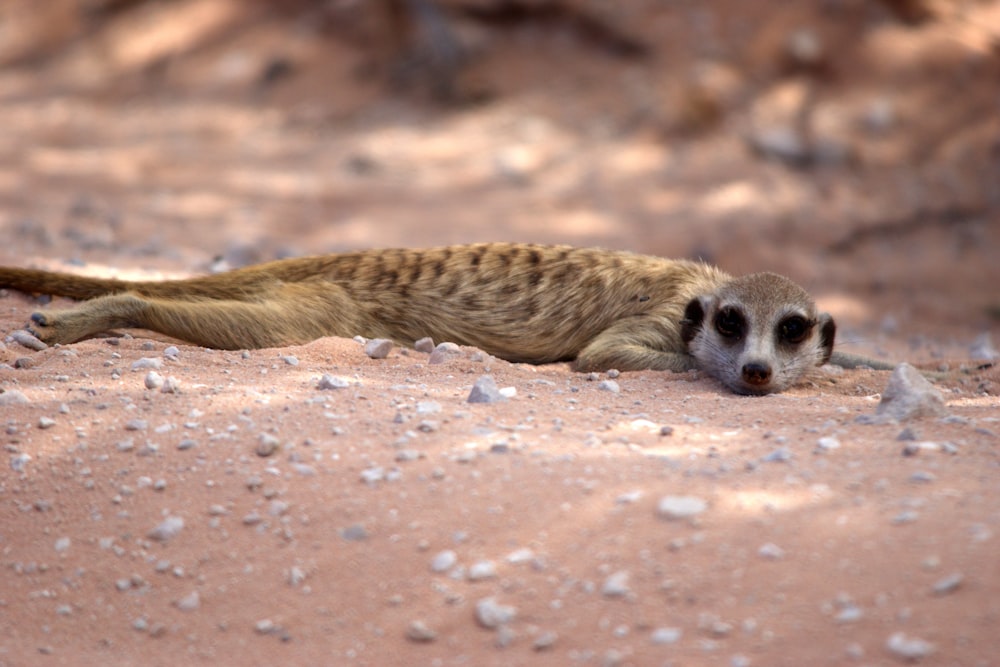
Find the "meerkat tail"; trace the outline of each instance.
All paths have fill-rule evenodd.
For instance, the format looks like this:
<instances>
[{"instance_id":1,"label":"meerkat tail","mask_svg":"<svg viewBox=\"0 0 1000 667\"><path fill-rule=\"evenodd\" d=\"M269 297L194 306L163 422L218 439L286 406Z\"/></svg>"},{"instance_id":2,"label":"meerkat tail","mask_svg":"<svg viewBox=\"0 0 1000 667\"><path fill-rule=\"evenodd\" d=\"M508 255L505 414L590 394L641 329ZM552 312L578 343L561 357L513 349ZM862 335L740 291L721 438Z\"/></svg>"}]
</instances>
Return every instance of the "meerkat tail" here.
<instances>
[{"instance_id":1,"label":"meerkat tail","mask_svg":"<svg viewBox=\"0 0 1000 667\"><path fill-rule=\"evenodd\" d=\"M83 300L124 291L129 288L129 283L120 280L90 277L66 273L32 269L0 267L0 287L14 289L29 294L39 294L68 297L74 299Z\"/></svg>"}]
</instances>

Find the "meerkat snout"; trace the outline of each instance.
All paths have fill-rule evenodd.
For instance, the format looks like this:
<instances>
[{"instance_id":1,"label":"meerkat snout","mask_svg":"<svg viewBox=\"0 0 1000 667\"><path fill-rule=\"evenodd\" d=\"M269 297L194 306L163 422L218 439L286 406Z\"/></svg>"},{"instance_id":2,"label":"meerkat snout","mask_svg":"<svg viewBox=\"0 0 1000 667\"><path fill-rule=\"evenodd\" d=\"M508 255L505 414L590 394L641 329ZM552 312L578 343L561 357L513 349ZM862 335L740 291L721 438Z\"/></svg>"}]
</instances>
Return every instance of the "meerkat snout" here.
<instances>
[{"instance_id":1,"label":"meerkat snout","mask_svg":"<svg viewBox=\"0 0 1000 667\"><path fill-rule=\"evenodd\" d=\"M828 314L816 312L815 304L803 289L788 279L772 273L758 273L734 279L715 292L692 299L687 305L681 327L681 336L699 366L738 394L764 394L781 391L798 381L811 369L828 361L832 352L836 324Z\"/></svg>"}]
</instances>

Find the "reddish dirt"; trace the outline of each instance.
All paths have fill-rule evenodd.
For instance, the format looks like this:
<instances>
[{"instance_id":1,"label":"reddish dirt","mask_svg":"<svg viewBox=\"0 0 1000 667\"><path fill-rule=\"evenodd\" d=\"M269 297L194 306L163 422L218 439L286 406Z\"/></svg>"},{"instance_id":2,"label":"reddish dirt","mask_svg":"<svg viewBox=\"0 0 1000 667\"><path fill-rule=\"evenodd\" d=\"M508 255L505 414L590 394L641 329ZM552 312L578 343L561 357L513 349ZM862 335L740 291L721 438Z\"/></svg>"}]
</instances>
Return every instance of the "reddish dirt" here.
<instances>
[{"instance_id":1,"label":"reddish dirt","mask_svg":"<svg viewBox=\"0 0 1000 667\"><path fill-rule=\"evenodd\" d=\"M0 405L7 459L0 477L0 665L267 664L336 665L888 665L907 661L885 645L896 632L934 645L921 665L994 665L1000 609L997 369L978 367L969 346L982 334L998 335L1000 252L999 2L892 4L933 10L924 22L906 23L882 4L847 2L670 4L637 1L602 18L649 49L628 57L559 12L542 23L471 19L459 1L441 3L476 56L458 79L459 104L434 103L419 83L393 83L391 42L371 4L330 3L325 15L308 2L280 14L227 0L134 5L84 22L75 2L51 2L48 15L20 2L2 3L10 29L0 40L0 195L1 263L128 277L174 277L281 256L362 247L505 240L601 245L675 257L703 257L734 273L775 269L805 284L838 320L844 349L950 371L939 381L951 418L866 426L890 374L872 371L825 372L780 396L739 397L699 374L623 373L617 394L565 366L512 365L471 349L441 366L399 347L386 360L370 360L356 341L329 338L296 348L223 353L179 344L176 359L163 356L171 342L144 332L33 352L8 339L0 351L0 389L22 392L28 403ZM789 127L806 138L794 165L749 145ZM40 304L13 291L0 300L0 328L15 331ZM471 384L486 373L517 395L490 406L466 403ZM692 519L666 520L656 506L670 495L700 497L708 507ZM490 596L517 613L500 631L476 623L475 604ZM177 381L175 394L145 387L141 358L160 359L159 374ZM792 39L819 39L819 59L787 56ZM184 519L179 533L161 542L149 535L167 516ZM903 429L930 445L904 457ZM434 573L431 560L450 549L457 564ZM322 374L346 378L350 387L320 390ZM415 620L434 632L430 642L407 637ZM605 5L582 0L561 5L592 14ZM494 576L469 578L482 560L495 564ZM623 591L603 590L621 572L628 573ZM262 83L279 62L288 74Z\"/></svg>"}]
</instances>

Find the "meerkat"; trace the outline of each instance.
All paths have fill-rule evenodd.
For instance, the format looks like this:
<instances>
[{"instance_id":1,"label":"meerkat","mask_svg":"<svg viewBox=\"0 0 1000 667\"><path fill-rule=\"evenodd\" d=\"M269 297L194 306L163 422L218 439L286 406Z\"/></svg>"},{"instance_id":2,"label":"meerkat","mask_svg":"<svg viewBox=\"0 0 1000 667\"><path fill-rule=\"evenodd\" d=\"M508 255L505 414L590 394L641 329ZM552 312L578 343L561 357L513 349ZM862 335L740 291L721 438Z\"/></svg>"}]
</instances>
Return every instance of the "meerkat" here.
<instances>
[{"instance_id":1,"label":"meerkat","mask_svg":"<svg viewBox=\"0 0 1000 667\"><path fill-rule=\"evenodd\" d=\"M76 308L35 312L27 329L45 344L68 344L114 329L139 327L207 348L250 349L303 344L325 336L387 338L407 346L424 337L471 346L508 361L536 364L569 361L577 371L704 370L737 394L764 394L782 391L802 379L808 371L831 360L854 367L860 358L834 355L835 320L828 314L819 312L804 288L772 272L733 277L708 264L610 250L503 243L488 243L423 249L370 250L280 260L207 276L165 281L124 281L29 269L0 267L0 287L83 300Z\"/></svg>"}]
</instances>

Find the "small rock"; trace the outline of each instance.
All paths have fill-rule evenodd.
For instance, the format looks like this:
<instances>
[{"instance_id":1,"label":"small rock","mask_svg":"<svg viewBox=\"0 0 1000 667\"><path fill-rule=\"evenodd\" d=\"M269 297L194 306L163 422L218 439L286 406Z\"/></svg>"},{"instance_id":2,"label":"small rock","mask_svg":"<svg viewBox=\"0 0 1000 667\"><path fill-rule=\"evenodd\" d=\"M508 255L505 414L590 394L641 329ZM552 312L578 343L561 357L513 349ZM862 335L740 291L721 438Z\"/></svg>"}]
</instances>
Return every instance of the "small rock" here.
<instances>
[{"instance_id":1,"label":"small rock","mask_svg":"<svg viewBox=\"0 0 1000 667\"><path fill-rule=\"evenodd\" d=\"M683 633L680 628L670 627L662 627L654 630L651 634L651 639L652 643L659 645L673 644L680 640Z\"/></svg>"},{"instance_id":2,"label":"small rock","mask_svg":"<svg viewBox=\"0 0 1000 667\"><path fill-rule=\"evenodd\" d=\"M145 357L137 360L131 364L131 371L148 370L152 369L157 370L162 367L162 358L157 358Z\"/></svg>"},{"instance_id":3,"label":"small rock","mask_svg":"<svg viewBox=\"0 0 1000 667\"><path fill-rule=\"evenodd\" d=\"M786 447L780 447L761 458L762 462L786 462L790 460L793 455L791 450Z\"/></svg>"},{"instance_id":4,"label":"small rock","mask_svg":"<svg viewBox=\"0 0 1000 667\"><path fill-rule=\"evenodd\" d=\"M287 365L294 367L297 367L299 364L299 360L293 355L284 355L286 356L281 356L281 360Z\"/></svg>"},{"instance_id":5,"label":"small rock","mask_svg":"<svg viewBox=\"0 0 1000 667\"><path fill-rule=\"evenodd\" d=\"M982 361L994 361L1000 359L1000 354L993 345L989 332L985 332L976 337L970 347L970 355L973 360Z\"/></svg>"},{"instance_id":6,"label":"small rock","mask_svg":"<svg viewBox=\"0 0 1000 667\"><path fill-rule=\"evenodd\" d=\"M674 431L674 427L669 425L660 426L659 435L664 436L669 436L673 435Z\"/></svg>"},{"instance_id":7,"label":"small rock","mask_svg":"<svg viewBox=\"0 0 1000 667\"><path fill-rule=\"evenodd\" d=\"M505 400L492 377L488 375L484 375L477 379L473 386L467 399L468 403L493 403Z\"/></svg>"},{"instance_id":8,"label":"small rock","mask_svg":"<svg viewBox=\"0 0 1000 667\"><path fill-rule=\"evenodd\" d=\"M437 637L437 633L431 629L421 620L415 620L410 622L406 632L406 638L411 641L421 643L427 643L435 641Z\"/></svg>"},{"instance_id":9,"label":"small rock","mask_svg":"<svg viewBox=\"0 0 1000 667\"><path fill-rule=\"evenodd\" d=\"M506 556L506 561L511 564L522 564L534 560L535 556L534 552L529 548L521 548L512 552Z\"/></svg>"},{"instance_id":10,"label":"small rock","mask_svg":"<svg viewBox=\"0 0 1000 667\"><path fill-rule=\"evenodd\" d=\"M34 336L26 330L16 330L10 333L11 339L15 342L34 351L41 351L47 349L48 345Z\"/></svg>"},{"instance_id":11,"label":"small rock","mask_svg":"<svg viewBox=\"0 0 1000 667\"><path fill-rule=\"evenodd\" d=\"M932 590L933 594L940 596L949 594L955 591L960 587L964 580L964 576L960 573L954 573L938 581L933 585Z\"/></svg>"},{"instance_id":12,"label":"small rock","mask_svg":"<svg viewBox=\"0 0 1000 667\"><path fill-rule=\"evenodd\" d=\"M772 543L767 543L758 548L758 555L764 559L773 560L779 560L784 557L784 550L778 546Z\"/></svg>"},{"instance_id":13,"label":"small rock","mask_svg":"<svg viewBox=\"0 0 1000 667\"><path fill-rule=\"evenodd\" d=\"M349 380L328 374L323 374L316 387L321 390L326 390L346 388L350 386Z\"/></svg>"},{"instance_id":14,"label":"small rock","mask_svg":"<svg viewBox=\"0 0 1000 667\"><path fill-rule=\"evenodd\" d=\"M10 466L13 471L19 473L24 471L27 465L33 458L27 453L22 452L12 455L10 458Z\"/></svg>"},{"instance_id":15,"label":"small rock","mask_svg":"<svg viewBox=\"0 0 1000 667\"><path fill-rule=\"evenodd\" d=\"M497 569L494 561L478 561L469 567L467 577L469 581L477 581L494 578L497 574Z\"/></svg>"},{"instance_id":16,"label":"small rock","mask_svg":"<svg viewBox=\"0 0 1000 667\"><path fill-rule=\"evenodd\" d=\"M840 448L841 444L837 438L831 436L819 438L817 442L817 450L824 452L831 451Z\"/></svg>"},{"instance_id":17,"label":"small rock","mask_svg":"<svg viewBox=\"0 0 1000 667\"><path fill-rule=\"evenodd\" d=\"M164 349L162 354L164 358L174 361L176 361L179 356L179 349L175 346L171 345Z\"/></svg>"},{"instance_id":18,"label":"small rock","mask_svg":"<svg viewBox=\"0 0 1000 667\"><path fill-rule=\"evenodd\" d=\"M274 436L263 432L259 437L259 441L255 449L256 454L261 457L268 457L274 454L280 447L280 441Z\"/></svg>"},{"instance_id":19,"label":"small rock","mask_svg":"<svg viewBox=\"0 0 1000 667\"><path fill-rule=\"evenodd\" d=\"M475 610L475 616L478 623L482 626L488 629L493 629L510 622L516 617L516 608L512 606L499 604L494 597L488 597L480 600L476 603Z\"/></svg>"},{"instance_id":20,"label":"small rock","mask_svg":"<svg viewBox=\"0 0 1000 667\"><path fill-rule=\"evenodd\" d=\"M29 400L25 394L17 390L8 389L6 390L0 391L0 406L19 405L29 404Z\"/></svg>"},{"instance_id":21,"label":"small rock","mask_svg":"<svg viewBox=\"0 0 1000 667\"><path fill-rule=\"evenodd\" d=\"M432 353L435 347L434 343L432 338L428 337L424 337L414 342L414 350L425 353Z\"/></svg>"},{"instance_id":22,"label":"small rock","mask_svg":"<svg viewBox=\"0 0 1000 667\"><path fill-rule=\"evenodd\" d=\"M287 580L289 585L296 587L305 581L306 577L306 572L297 566L293 566L288 570Z\"/></svg>"},{"instance_id":23,"label":"small rock","mask_svg":"<svg viewBox=\"0 0 1000 667\"><path fill-rule=\"evenodd\" d=\"M45 416L39 418L38 424L38 428L43 430L48 429L52 427L56 424L55 420Z\"/></svg>"},{"instance_id":24,"label":"small rock","mask_svg":"<svg viewBox=\"0 0 1000 667\"><path fill-rule=\"evenodd\" d=\"M834 620L838 623L844 624L857 622L863 618L864 614L863 610L859 607L853 604L847 604L834 616Z\"/></svg>"},{"instance_id":25,"label":"small rock","mask_svg":"<svg viewBox=\"0 0 1000 667\"><path fill-rule=\"evenodd\" d=\"M690 518L698 515L707 509L707 502L700 498L692 496L665 496L660 499L657 508L657 512L661 517L672 520Z\"/></svg>"},{"instance_id":26,"label":"small rock","mask_svg":"<svg viewBox=\"0 0 1000 667\"><path fill-rule=\"evenodd\" d=\"M892 373L876 411L877 417L902 421L920 417L941 417L947 414L942 394L912 366L902 362Z\"/></svg>"},{"instance_id":27,"label":"small rock","mask_svg":"<svg viewBox=\"0 0 1000 667\"><path fill-rule=\"evenodd\" d=\"M149 371L144 378L144 384L147 389L156 389L162 387L164 383L164 379L160 374L155 371Z\"/></svg>"},{"instance_id":28,"label":"small rock","mask_svg":"<svg viewBox=\"0 0 1000 667\"><path fill-rule=\"evenodd\" d=\"M176 394L180 393L180 384L178 380L172 376L167 376L164 380L162 387L160 389L161 393L168 394Z\"/></svg>"},{"instance_id":29,"label":"small rock","mask_svg":"<svg viewBox=\"0 0 1000 667\"><path fill-rule=\"evenodd\" d=\"M57 539L54 545L55 551L58 553L62 553L68 550L71 544L71 539L68 537L62 537Z\"/></svg>"},{"instance_id":30,"label":"small rock","mask_svg":"<svg viewBox=\"0 0 1000 667\"><path fill-rule=\"evenodd\" d=\"M440 403L433 401L421 401L416 404L416 412L421 415L438 413L442 410Z\"/></svg>"},{"instance_id":31,"label":"small rock","mask_svg":"<svg viewBox=\"0 0 1000 667\"><path fill-rule=\"evenodd\" d=\"M442 364L456 357L460 356L461 352L460 348L456 344L449 342L444 342L437 345L432 351L428 360L428 364Z\"/></svg>"},{"instance_id":32,"label":"small rock","mask_svg":"<svg viewBox=\"0 0 1000 667\"><path fill-rule=\"evenodd\" d=\"M127 421L124 427L126 431L142 431L148 429L148 423L146 420L138 419L134 419Z\"/></svg>"},{"instance_id":33,"label":"small rock","mask_svg":"<svg viewBox=\"0 0 1000 667\"><path fill-rule=\"evenodd\" d=\"M341 537L347 541L365 541L368 537L368 533L364 526L360 524L354 524L341 530Z\"/></svg>"},{"instance_id":34,"label":"small rock","mask_svg":"<svg viewBox=\"0 0 1000 667\"><path fill-rule=\"evenodd\" d=\"M628 584L630 575L628 571L624 570L620 570L608 576L605 580L602 587L602 594L607 597L621 597L629 594L629 588Z\"/></svg>"},{"instance_id":35,"label":"small rock","mask_svg":"<svg viewBox=\"0 0 1000 667\"><path fill-rule=\"evenodd\" d=\"M150 531L147 535L150 539L157 541L164 542L176 536L184 526L184 522L183 518L176 516L168 516L158 525Z\"/></svg>"},{"instance_id":36,"label":"small rock","mask_svg":"<svg viewBox=\"0 0 1000 667\"><path fill-rule=\"evenodd\" d=\"M539 635L535 640L532 645L533 650L538 651L542 651L550 649L556 643L558 636L555 632L547 631Z\"/></svg>"},{"instance_id":37,"label":"small rock","mask_svg":"<svg viewBox=\"0 0 1000 667\"><path fill-rule=\"evenodd\" d=\"M179 610L187 612L196 610L200 605L200 597L198 591L194 591L176 601L175 605Z\"/></svg>"},{"instance_id":38,"label":"small rock","mask_svg":"<svg viewBox=\"0 0 1000 667\"><path fill-rule=\"evenodd\" d=\"M620 387L618 383L614 380L609 379L607 380L603 380L598 383L598 389L611 392L612 393L620 393Z\"/></svg>"},{"instance_id":39,"label":"small rock","mask_svg":"<svg viewBox=\"0 0 1000 667\"><path fill-rule=\"evenodd\" d=\"M458 560L457 554L451 550L444 550L435 555L431 561L430 567L433 572L440 573L450 570L453 566L457 564Z\"/></svg>"},{"instance_id":40,"label":"small rock","mask_svg":"<svg viewBox=\"0 0 1000 667\"><path fill-rule=\"evenodd\" d=\"M926 657L934 652L934 645L920 638L915 637L911 637L902 632L896 632L889 637L886 643L886 649L896 657L909 661L916 660Z\"/></svg>"},{"instance_id":41,"label":"small rock","mask_svg":"<svg viewBox=\"0 0 1000 667\"><path fill-rule=\"evenodd\" d=\"M365 343L364 350L366 355L373 359L384 359L388 356L394 345L392 341L387 339L373 339Z\"/></svg>"}]
</instances>

